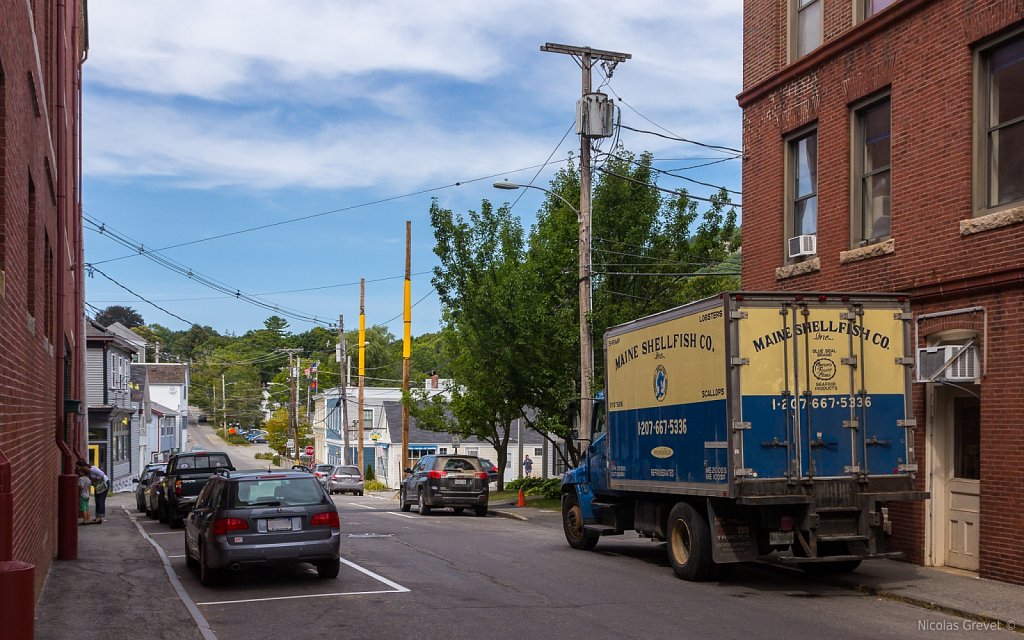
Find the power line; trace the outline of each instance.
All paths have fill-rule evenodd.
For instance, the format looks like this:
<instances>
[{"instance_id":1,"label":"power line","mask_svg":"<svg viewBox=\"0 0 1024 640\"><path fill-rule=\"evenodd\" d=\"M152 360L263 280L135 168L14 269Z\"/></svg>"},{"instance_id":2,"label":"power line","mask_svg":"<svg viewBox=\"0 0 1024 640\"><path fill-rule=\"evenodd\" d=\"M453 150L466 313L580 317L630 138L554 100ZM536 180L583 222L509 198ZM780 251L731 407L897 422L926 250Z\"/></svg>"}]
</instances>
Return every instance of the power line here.
<instances>
[{"instance_id":1,"label":"power line","mask_svg":"<svg viewBox=\"0 0 1024 640\"><path fill-rule=\"evenodd\" d=\"M543 165L539 165L537 171L527 184L532 185L539 175L542 169L550 163L551 159L562 145L569 134L573 129L575 125L575 120L568 128ZM509 207L509 211L513 210L516 205L526 193L527 189L524 189L518 193L516 198Z\"/></svg>"},{"instance_id":2,"label":"power line","mask_svg":"<svg viewBox=\"0 0 1024 640\"><path fill-rule=\"evenodd\" d=\"M742 151L734 148L718 145L713 145L704 143L673 135L662 134L657 132L634 128L627 125L619 124L619 127L630 131L652 135L666 139L676 141L692 144L707 148L742 154Z\"/></svg>"},{"instance_id":3,"label":"power line","mask_svg":"<svg viewBox=\"0 0 1024 640\"><path fill-rule=\"evenodd\" d=\"M742 208L742 204L720 199L708 198L692 195L688 193L683 193L677 190L666 189L657 185L645 182L604 169L597 169L600 173L622 179L637 184L651 188L674 195L681 196L691 199L707 202L714 204L720 204L738 208Z\"/></svg>"},{"instance_id":4,"label":"power line","mask_svg":"<svg viewBox=\"0 0 1024 640\"><path fill-rule=\"evenodd\" d=\"M661 174L678 178L700 185L738 195L742 195L741 191L730 189L726 187L705 182L675 173L671 170L665 170L652 166L644 164L634 159L610 153L601 153L607 157L613 157L637 166L646 167Z\"/></svg>"},{"instance_id":5,"label":"power line","mask_svg":"<svg viewBox=\"0 0 1024 640\"><path fill-rule=\"evenodd\" d=\"M88 268L90 273L96 272L114 284L135 296L141 300L151 305L167 314L184 322L190 326L194 326L195 324L145 298L144 296L135 292L111 277L96 267L93 266Z\"/></svg>"}]
</instances>

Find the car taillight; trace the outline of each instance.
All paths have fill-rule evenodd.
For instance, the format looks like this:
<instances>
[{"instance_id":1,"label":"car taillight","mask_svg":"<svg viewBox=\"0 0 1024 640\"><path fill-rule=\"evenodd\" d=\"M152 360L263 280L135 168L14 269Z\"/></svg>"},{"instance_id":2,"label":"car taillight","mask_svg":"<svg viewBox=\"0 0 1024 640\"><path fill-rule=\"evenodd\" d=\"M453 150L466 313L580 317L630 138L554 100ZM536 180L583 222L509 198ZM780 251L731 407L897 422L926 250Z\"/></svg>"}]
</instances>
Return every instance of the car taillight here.
<instances>
[{"instance_id":1,"label":"car taillight","mask_svg":"<svg viewBox=\"0 0 1024 640\"><path fill-rule=\"evenodd\" d=\"M237 531L249 529L248 521L238 518L220 518L215 520L212 529L212 533L215 535L221 535L225 534L229 531Z\"/></svg>"},{"instance_id":2,"label":"car taillight","mask_svg":"<svg viewBox=\"0 0 1024 640\"><path fill-rule=\"evenodd\" d=\"M447 477L447 471L442 471L432 470L427 473L427 477L430 479L439 479Z\"/></svg>"},{"instance_id":3,"label":"car taillight","mask_svg":"<svg viewBox=\"0 0 1024 640\"><path fill-rule=\"evenodd\" d=\"M310 526L329 526L333 528L340 528L340 519L336 510L314 514L310 520Z\"/></svg>"},{"instance_id":4,"label":"car taillight","mask_svg":"<svg viewBox=\"0 0 1024 640\"><path fill-rule=\"evenodd\" d=\"M340 479L341 476L337 475L333 475L332 478L332 479L336 480Z\"/></svg>"},{"instance_id":5,"label":"car taillight","mask_svg":"<svg viewBox=\"0 0 1024 640\"><path fill-rule=\"evenodd\" d=\"M484 480L488 480L489 476L486 472L479 472L476 474L477 478Z\"/></svg>"},{"instance_id":6,"label":"car taillight","mask_svg":"<svg viewBox=\"0 0 1024 640\"><path fill-rule=\"evenodd\" d=\"M182 494L182 481L179 479L175 481L175 494L179 496Z\"/></svg>"}]
</instances>

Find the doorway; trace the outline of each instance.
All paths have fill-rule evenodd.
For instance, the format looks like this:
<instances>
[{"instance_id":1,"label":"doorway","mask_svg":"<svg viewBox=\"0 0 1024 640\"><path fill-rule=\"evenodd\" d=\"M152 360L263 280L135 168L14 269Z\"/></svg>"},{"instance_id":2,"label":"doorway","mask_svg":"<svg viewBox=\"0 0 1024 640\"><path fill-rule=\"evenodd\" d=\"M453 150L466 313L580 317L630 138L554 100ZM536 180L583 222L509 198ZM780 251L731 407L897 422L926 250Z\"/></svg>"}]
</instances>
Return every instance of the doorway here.
<instances>
[{"instance_id":1,"label":"doorway","mask_svg":"<svg viewBox=\"0 0 1024 640\"><path fill-rule=\"evenodd\" d=\"M929 396L933 419L931 424L932 496L932 546L931 553L933 564L977 572L979 567L980 483L980 387L976 385L951 386L947 385L933 385Z\"/></svg>"}]
</instances>

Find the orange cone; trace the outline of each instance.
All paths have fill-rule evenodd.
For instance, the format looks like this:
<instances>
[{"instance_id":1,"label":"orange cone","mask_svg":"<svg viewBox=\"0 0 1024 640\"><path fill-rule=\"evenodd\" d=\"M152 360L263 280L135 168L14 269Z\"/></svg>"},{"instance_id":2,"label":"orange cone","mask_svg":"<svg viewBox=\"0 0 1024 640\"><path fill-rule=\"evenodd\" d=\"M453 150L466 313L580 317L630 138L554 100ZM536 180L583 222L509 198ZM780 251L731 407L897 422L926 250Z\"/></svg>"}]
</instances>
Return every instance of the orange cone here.
<instances>
[{"instance_id":1,"label":"orange cone","mask_svg":"<svg viewBox=\"0 0 1024 640\"><path fill-rule=\"evenodd\" d=\"M518 497L516 507L526 507L526 503L524 491L521 487L518 492Z\"/></svg>"}]
</instances>

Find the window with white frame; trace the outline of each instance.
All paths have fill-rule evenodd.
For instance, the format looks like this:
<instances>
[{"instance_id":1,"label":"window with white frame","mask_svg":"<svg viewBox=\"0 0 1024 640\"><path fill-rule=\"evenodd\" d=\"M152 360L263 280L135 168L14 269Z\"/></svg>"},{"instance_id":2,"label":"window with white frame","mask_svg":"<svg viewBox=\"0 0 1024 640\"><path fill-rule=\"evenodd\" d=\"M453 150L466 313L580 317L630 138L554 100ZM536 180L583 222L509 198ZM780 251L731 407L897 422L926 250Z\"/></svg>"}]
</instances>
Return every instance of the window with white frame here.
<instances>
[{"instance_id":1,"label":"window with white frame","mask_svg":"<svg viewBox=\"0 0 1024 640\"><path fill-rule=\"evenodd\" d=\"M851 241L853 246L863 246L891 236L891 98L887 95L856 107L853 112L852 158L853 184Z\"/></svg>"},{"instance_id":2,"label":"window with white frame","mask_svg":"<svg viewBox=\"0 0 1024 640\"><path fill-rule=\"evenodd\" d=\"M817 129L813 128L799 133L788 140L787 145L786 232L786 238L805 235L817 236ZM788 246L786 256L790 257Z\"/></svg>"},{"instance_id":3,"label":"window with white frame","mask_svg":"<svg viewBox=\"0 0 1024 640\"><path fill-rule=\"evenodd\" d=\"M978 124L976 143L977 167L975 185L976 209L982 211L1024 201L1024 29L979 50L977 60L978 114L975 120Z\"/></svg>"},{"instance_id":4,"label":"window with white frame","mask_svg":"<svg viewBox=\"0 0 1024 640\"><path fill-rule=\"evenodd\" d=\"M790 57L791 61L802 57L820 46L822 42L822 8L823 0L789 0L790 6Z\"/></svg>"},{"instance_id":5,"label":"window with white frame","mask_svg":"<svg viewBox=\"0 0 1024 640\"><path fill-rule=\"evenodd\" d=\"M543 454L543 448L537 447L535 447L533 455L536 456L542 456Z\"/></svg>"}]
</instances>

